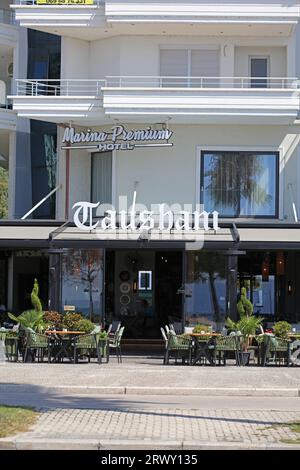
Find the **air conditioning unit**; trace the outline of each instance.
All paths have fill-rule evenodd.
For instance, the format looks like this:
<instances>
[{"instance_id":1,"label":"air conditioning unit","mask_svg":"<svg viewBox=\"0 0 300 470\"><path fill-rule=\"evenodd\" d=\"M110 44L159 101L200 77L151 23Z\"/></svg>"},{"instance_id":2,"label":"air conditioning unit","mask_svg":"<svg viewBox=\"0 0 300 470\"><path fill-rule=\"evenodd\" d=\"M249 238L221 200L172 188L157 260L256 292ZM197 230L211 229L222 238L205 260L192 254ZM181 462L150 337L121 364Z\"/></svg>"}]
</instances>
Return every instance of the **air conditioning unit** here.
<instances>
[{"instance_id":1,"label":"air conditioning unit","mask_svg":"<svg viewBox=\"0 0 300 470\"><path fill-rule=\"evenodd\" d=\"M11 78L13 77L14 66L13 62L11 62L8 67L7 72L8 77Z\"/></svg>"}]
</instances>

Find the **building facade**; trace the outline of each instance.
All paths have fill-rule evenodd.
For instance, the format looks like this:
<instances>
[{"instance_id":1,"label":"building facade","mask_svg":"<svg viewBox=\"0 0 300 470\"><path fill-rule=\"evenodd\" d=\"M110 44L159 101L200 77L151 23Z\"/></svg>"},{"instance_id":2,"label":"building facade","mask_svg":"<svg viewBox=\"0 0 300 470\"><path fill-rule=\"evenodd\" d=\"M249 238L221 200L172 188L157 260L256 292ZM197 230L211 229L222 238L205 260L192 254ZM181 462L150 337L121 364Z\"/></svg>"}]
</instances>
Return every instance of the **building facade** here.
<instances>
[{"instance_id":1,"label":"building facade","mask_svg":"<svg viewBox=\"0 0 300 470\"><path fill-rule=\"evenodd\" d=\"M10 153L12 187L10 217L13 221L1 223L0 245L6 257L7 305L14 310L26 308L25 296L34 275L41 280L44 308L61 311L76 310L104 324L120 318L129 338L157 338L160 326L172 321L186 324L207 321L219 329L227 316L237 317L236 304L241 287L245 287L257 314L262 315L267 323L282 318L294 323L300 322L298 264L300 257L299 110L299 28L300 6L298 1L233 2L173 1L149 2L83 0L79 2L20 1L10 6L22 31L27 31L28 57L26 71L20 67L10 94L15 119L30 123L30 167L24 163L31 177L31 196L18 181L20 175L14 161L23 158L21 149ZM20 202L27 199L31 203L20 213ZM197 213L201 222L202 230L196 231Z\"/></svg>"}]
</instances>

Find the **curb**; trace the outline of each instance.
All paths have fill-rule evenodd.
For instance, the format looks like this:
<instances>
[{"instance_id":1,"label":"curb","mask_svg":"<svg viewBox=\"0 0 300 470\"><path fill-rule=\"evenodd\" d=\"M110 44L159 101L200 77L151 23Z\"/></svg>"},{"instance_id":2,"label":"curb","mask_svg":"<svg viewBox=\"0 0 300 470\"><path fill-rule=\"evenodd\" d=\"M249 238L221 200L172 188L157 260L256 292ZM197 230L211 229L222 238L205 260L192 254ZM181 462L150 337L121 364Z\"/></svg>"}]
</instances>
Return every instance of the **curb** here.
<instances>
[{"instance_id":1,"label":"curb","mask_svg":"<svg viewBox=\"0 0 300 470\"><path fill-rule=\"evenodd\" d=\"M38 438L34 439L30 438L21 437L10 440L8 438L0 439L0 450L96 450L100 451L113 450L300 450L300 445L285 445L273 443L257 444L246 442L228 442L174 441L136 440L119 440L93 439L89 440L75 439L52 439Z\"/></svg>"},{"instance_id":2,"label":"curb","mask_svg":"<svg viewBox=\"0 0 300 470\"><path fill-rule=\"evenodd\" d=\"M237 388L217 388L195 387L161 387L115 386L75 386L57 385L59 386L42 387L47 393L60 394L83 395L92 395L96 396L107 395L145 395L192 396L233 396L240 397L244 396L253 397L300 397L300 390L292 388ZM24 394L28 393L32 394L32 388L21 385L1 384L0 391L4 393L20 393Z\"/></svg>"}]
</instances>

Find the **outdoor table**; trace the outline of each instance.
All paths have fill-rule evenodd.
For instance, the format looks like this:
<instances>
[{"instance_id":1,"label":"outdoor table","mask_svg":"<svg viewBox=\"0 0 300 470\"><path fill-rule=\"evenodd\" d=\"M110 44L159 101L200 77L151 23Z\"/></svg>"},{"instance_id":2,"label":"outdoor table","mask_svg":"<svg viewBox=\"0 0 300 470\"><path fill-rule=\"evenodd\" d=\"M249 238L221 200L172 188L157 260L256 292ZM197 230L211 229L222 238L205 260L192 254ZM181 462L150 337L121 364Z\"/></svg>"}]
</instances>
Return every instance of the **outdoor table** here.
<instances>
[{"instance_id":1,"label":"outdoor table","mask_svg":"<svg viewBox=\"0 0 300 470\"><path fill-rule=\"evenodd\" d=\"M210 365L214 365L213 359L211 355L209 353L209 343L210 339L217 337L222 335L219 333L189 333L188 336L191 336L194 341L195 351L195 356L193 360L192 361L192 365L194 365L204 357L207 359ZM203 341L199 341L200 338L203 338Z\"/></svg>"},{"instance_id":2,"label":"outdoor table","mask_svg":"<svg viewBox=\"0 0 300 470\"><path fill-rule=\"evenodd\" d=\"M45 334L53 336L55 340L59 342L54 345L58 347L58 349L51 362L54 362L60 358L64 359L66 356L72 363L73 359L73 355L71 350L72 342L74 337L79 335L86 334L81 331L72 331L54 330L45 331Z\"/></svg>"}]
</instances>

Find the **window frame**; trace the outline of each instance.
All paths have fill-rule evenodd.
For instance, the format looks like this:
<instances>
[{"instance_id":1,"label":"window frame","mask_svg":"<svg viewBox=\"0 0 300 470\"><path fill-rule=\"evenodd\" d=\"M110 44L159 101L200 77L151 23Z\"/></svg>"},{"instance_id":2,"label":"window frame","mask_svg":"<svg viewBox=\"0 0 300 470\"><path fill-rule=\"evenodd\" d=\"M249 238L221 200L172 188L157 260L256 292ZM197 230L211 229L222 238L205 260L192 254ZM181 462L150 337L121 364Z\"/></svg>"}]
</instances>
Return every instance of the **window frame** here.
<instances>
[{"instance_id":1,"label":"window frame","mask_svg":"<svg viewBox=\"0 0 300 470\"><path fill-rule=\"evenodd\" d=\"M227 215L219 214L219 217L223 219L279 219L280 215L280 176L279 172L280 166L280 150L265 150L261 151L256 149L250 148L241 149L231 148L222 150L221 148L215 150L207 148L208 149L200 149L200 163L197 169L197 204L205 205L204 204L204 154L211 153L217 154L232 153L250 153L248 152L256 153L262 155L268 155L273 154L275 157L275 175L276 179L275 184L275 215Z\"/></svg>"}]
</instances>

